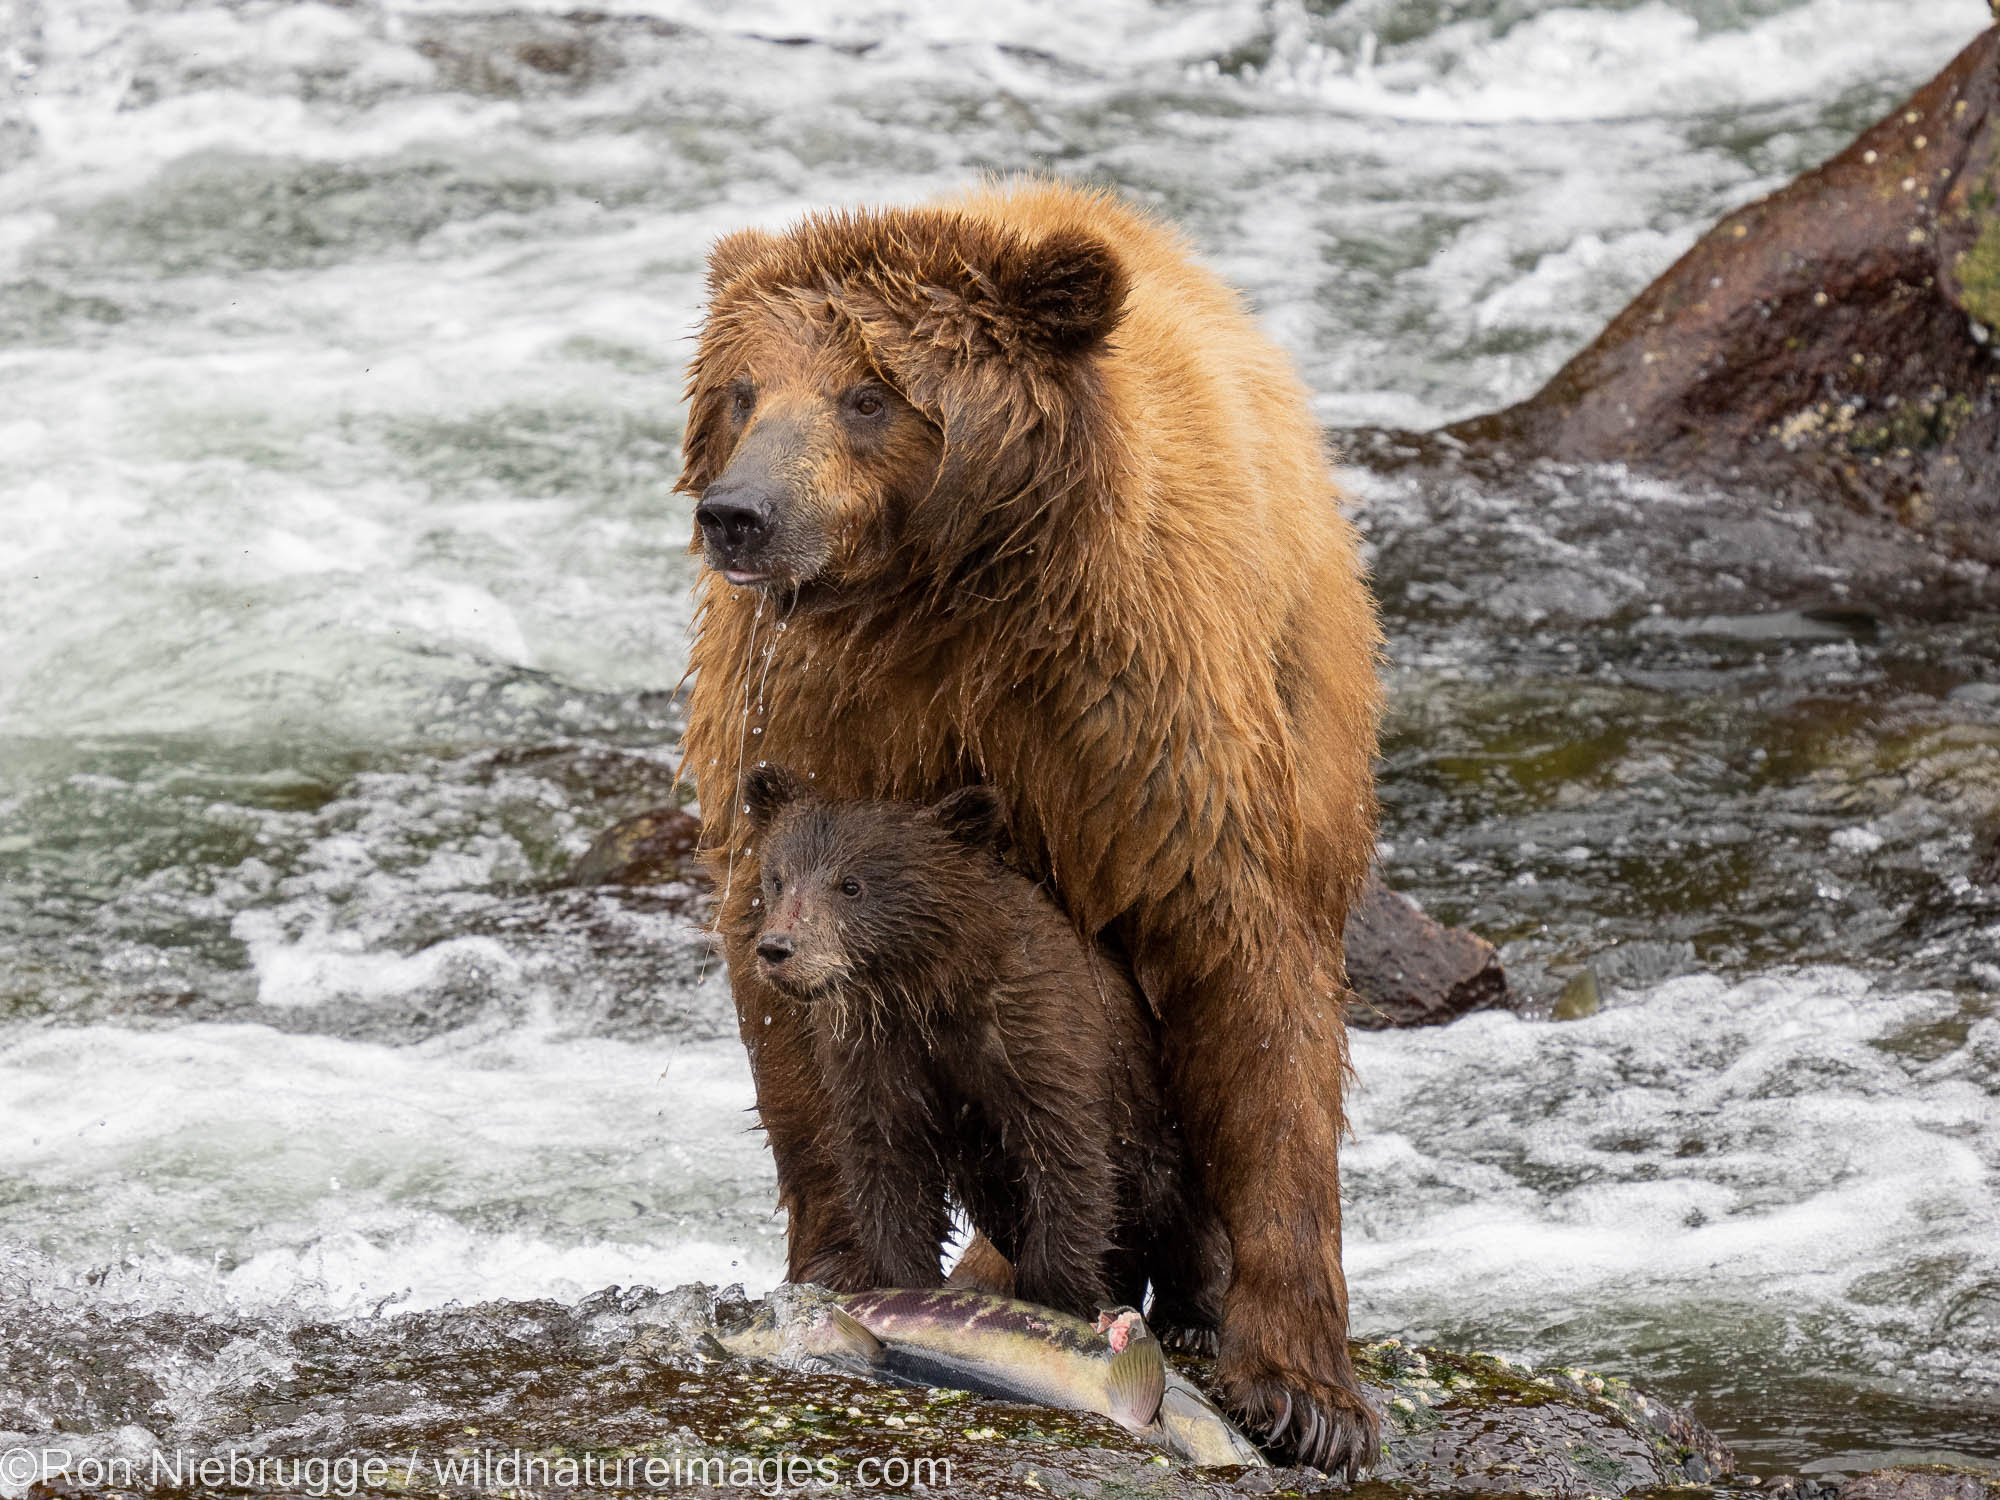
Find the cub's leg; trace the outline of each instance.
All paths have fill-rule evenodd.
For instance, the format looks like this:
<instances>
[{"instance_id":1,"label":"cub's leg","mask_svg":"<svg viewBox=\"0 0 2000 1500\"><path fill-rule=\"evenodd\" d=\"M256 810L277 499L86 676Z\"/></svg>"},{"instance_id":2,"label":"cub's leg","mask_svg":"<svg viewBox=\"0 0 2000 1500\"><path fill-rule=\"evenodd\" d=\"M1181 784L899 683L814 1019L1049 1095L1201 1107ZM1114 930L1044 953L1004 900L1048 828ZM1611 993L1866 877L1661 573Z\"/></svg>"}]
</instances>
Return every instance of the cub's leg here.
<instances>
[{"instance_id":1,"label":"cub's leg","mask_svg":"<svg viewBox=\"0 0 2000 1500\"><path fill-rule=\"evenodd\" d=\"M1075 1127L1080 1116L1050 1109L1022 1089L999 1106L1006 1111L1005 1147L986 1163L971 1162L955 1183L969 1216L1012 1263L1015 1296L1087 1318L1113 1303L1108 1277L1119 1204L1116 1178L1104 1142ZM1041 1079L1049 1075L1024 1065L1023 1076Z\"/></svg>"},{"instance_id":2,"label":"cub's leg","mask_svg":"<svg viewBox=\"0 0 2000 1500\"><path fill-rule=\"evenodd\" d=\"M838 1174L856 1229L856 1241L871 1287L933 1287L942 1283L941 1251L949 1232L946 1173L939 1134L940 1107L934 1091L922 1082L920 1068L891 1048L821 1038L818 1054L834 1120Z\"/></svg>"}]
</instances>

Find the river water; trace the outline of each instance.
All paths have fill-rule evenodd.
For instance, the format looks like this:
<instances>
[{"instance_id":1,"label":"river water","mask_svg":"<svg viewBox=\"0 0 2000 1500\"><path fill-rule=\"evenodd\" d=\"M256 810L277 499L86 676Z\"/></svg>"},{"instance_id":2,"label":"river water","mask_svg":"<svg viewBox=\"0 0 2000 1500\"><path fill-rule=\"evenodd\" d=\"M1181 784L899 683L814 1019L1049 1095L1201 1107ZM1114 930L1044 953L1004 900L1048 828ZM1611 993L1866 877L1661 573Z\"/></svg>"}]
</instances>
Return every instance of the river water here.
<instances>
[{"instance_id":1,"label":"river water","mask_svg":"<svg viewBox=\"0 0 2000 1500\"><path fill-rule=\"evenodd\" d=\"M990 0L978 6L637 0L598 20L416 0L314 4L0 0L0 1344L0 1370L69 1370L63 1379L0 1374L0 1431L142 1424L163 1435L229 1384L231 1352L173 1337L174 1318L224 1314L252 1325L695 1279L772 1283L782 1244L724 984L696 929L656 896L552 888L597 830L668 795L691 607L677 402L709 239L825 205L923 196L984 171L1036 167L1115 183L1178 219L1300 361L1329 424L1433 425L1525 395L1718 215L1822 158L1938 68L1987 21L1981 0L1271 0ZM1347 1249L1359 1326L1603 1366L1692 1404L1760 1469L1855 1470L1896 1454L2000 1458L2000 891L1980 880L2000 798L2000 650L1992 620L1862 631L1687 620L1631 577L1565 600L1438 567L1390 481L1354 475L1393 637L1383 853L1391 882L1502 940L1521 985L1544 1001L1587 964L1606 1005L1573 1023L1484 1016L1438 1031L1360 1037ZM78 1375L109 1350L150 1370L143 1401ZM1497 531L1537 537L1535 506L1491 498ZM1596 474L1635 507L1672 498Z\"/></svg>"}]
</instances>

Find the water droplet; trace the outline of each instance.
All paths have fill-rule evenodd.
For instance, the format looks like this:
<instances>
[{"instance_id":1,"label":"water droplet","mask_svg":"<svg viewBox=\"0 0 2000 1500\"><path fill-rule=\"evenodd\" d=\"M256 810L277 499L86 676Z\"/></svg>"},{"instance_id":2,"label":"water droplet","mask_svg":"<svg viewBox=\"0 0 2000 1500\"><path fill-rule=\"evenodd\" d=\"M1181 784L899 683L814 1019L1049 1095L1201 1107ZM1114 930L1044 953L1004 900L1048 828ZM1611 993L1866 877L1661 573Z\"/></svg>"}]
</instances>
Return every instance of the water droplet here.
<instances>
[{"instance_id":1,"label":"water droplet","mask_svg":"<svg viewBox=\"0 0 2000 1500\"><path fill-rule=\"evenodd\" d=\"M763 1024L768 1025L772 1024L773 1017L767 1014L763 1018Z\"/></svg>"}]
</instances>

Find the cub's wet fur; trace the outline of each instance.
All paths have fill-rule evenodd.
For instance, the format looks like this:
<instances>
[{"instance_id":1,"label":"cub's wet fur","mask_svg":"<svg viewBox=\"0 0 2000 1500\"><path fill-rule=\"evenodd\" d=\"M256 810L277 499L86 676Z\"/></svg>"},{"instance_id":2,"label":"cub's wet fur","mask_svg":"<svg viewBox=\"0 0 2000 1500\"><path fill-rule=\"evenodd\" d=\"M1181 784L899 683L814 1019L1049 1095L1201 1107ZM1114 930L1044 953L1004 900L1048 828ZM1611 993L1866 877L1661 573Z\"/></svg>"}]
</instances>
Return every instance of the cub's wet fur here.
<instances>
[{"instance_id":1,"label":"cub's wet fur","mask_svg":"<svg viewBox=\"0 0 2000 1500\"><path fill-rule=\"evenodd\" d=\"M1155 1325L1188 1335L1215 1328L1228 1273L1228 1238L1187 1167L1181 1132L1164 1104L1156 1023L1118 961L1080 937L1045 893L1005 863L1005 807L990 787L967 787L934 804L822 800L784 769L764 765L747 777L744 802L759 844L762 885L745 935L762 979L806 1006L816 1063L827 1094L828 1152L837 1165L870 1277L878 1287L937 1286L952 1202L1012 1263L1018 1296L1084 1317L1118 1301L1137 1304L1151 1281Z\"/></svg>"}]
</instances>

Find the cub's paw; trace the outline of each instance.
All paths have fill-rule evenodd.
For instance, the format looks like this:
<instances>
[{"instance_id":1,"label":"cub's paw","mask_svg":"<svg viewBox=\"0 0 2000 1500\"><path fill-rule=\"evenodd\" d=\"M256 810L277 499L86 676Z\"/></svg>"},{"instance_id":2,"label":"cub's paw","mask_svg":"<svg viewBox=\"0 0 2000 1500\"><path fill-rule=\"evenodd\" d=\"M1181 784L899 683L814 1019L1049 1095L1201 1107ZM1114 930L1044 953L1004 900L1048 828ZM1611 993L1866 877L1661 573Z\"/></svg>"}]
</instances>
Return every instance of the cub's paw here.
<instances>
[{"instance_id":1,"label":"cub's paw","mask_svg":"<svg viewBox=\"0 0 2000 1500\"><path fill-rule=\"evenodd\" d=\"M1378 1455L1379 1420L1358 1390L1328 1382L1268 1374L1246 1378L1225 1368L1217 1373L1227 1403L1239 1417L1245 1433L1281 1459L1353 1481L1361 1476Z\"/></svg>"}]
</instances>

